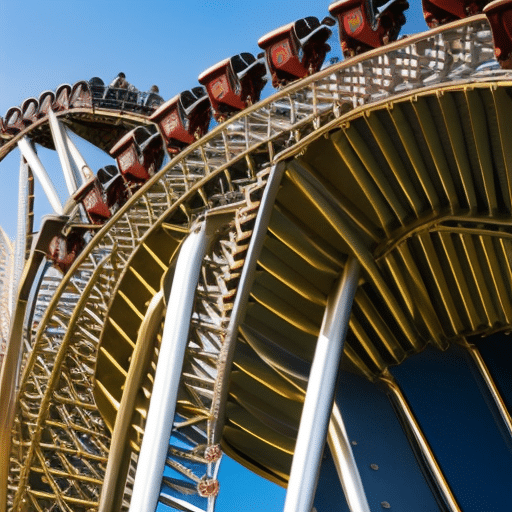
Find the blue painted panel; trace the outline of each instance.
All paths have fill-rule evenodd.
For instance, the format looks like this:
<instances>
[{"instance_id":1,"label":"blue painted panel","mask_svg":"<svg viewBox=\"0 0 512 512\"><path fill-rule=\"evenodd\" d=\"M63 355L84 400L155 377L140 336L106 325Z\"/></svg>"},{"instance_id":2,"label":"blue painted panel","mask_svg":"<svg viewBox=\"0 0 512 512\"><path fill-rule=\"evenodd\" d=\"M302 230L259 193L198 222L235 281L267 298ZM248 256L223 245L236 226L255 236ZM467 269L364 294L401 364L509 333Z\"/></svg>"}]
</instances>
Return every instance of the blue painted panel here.
<instances>
[{"instance_id":1,"label":"blue painted panel","mask_svg":"<svg viewBox=\"0 0 512 512\"><path fill-rule=\"evenodd\" d=\"M511 508L512 498L512 455L502 429L496 422L496 415L492 404L482 391L481 383L473 363L460 347L453 347L443 353L432 348L410 358L392 371L408 400L461 508L466 512L502 512Z\"/></svg>"},{"instance_id":2,"label":"blue painted panel","mask_svg":"<svg viewBox=\"0 0 512 512\"><path fill-rule=\"evenodd\" d=\"M374 512L385 510L382 503L389 503L391 511L402 512L433 512L441 510L419 466L406 436L396 416L388 397L375 385L360 377L343 371L339 379L336 401L341 411L350 441L358 444L351 445L360 472L370 508ZM315 506L319 512L343 512L348 511L340 486L332 460L330 456L323 462Z\"/></svg>"}]
</instances>

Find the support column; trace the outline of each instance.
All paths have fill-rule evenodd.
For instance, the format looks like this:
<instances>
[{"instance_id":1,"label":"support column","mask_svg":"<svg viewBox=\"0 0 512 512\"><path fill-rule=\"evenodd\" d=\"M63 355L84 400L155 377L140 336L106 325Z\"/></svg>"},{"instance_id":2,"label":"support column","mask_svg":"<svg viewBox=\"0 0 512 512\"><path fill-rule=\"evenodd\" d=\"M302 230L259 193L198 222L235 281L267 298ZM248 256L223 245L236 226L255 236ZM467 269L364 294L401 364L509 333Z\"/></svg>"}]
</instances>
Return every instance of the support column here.
<instances>
[{"instance_id":1,"label":"support column","mask_svg":"<svg viewBox=\"0 0 512 512\"><path fill-rule=\"evenodd\" d=\"M167 307L164 328L150 405L138 463L130 507L130 511L155 510L157 505L173 422L179 385L185 352L188 341L189 328L193 305L202 262L208 243L205 220L195 231L191 232L183 243L177 260L173 283Z\"/></svg>"},{"instance_id":2,"label":"support column","mask_svg":"<svg viewBox=\"0 0 512 512\"><path fill-rule=\"evenodd\" d=\"M53 111L49 109L48 114L48 118L55 147L57 151L62 168L68 192L72 196L81 185L79 177L73 168L70 157L70 152L64 130Z\"/></svg>"},{"instance_id":3,"label":"support column","mask_svg":"<svg viewBox=\"0 0 512 512\"><path fill-rule=\"evenodd\" d=\"M291 470L285 503L284 512L311 512L315 495L321 460L325 443L328 425L332 410L336 381L345 338L349 322L353 300L357 287L360 267L356 258L349 258L342 277L328 299L311 369Z\"/></svg>"},{"instance_id":4,"label":"support column","mask_svg":"<svg viewBox=\"0 0 512 512\"><path fill-rule=\"evenodd\" d=\"M328 431L328 441L331 452L337 471L345 496L347 503L351 512L370 512L363 486L350 443L339 408L334 404Z\"/></svg>"},{"instance_id":5,"label":"support column","mask_svg":"<svg viewBox=\"0 0 512 512\"><path fill-rule=\"evenodd\" d=\"M62 126L62 130L64 138L69 150L71 158L72 158L78 171L82 183L84 183L95 175L93 173L78 149L71 138L69 134L68 129L64 126Z\"/></svg>"},{"instance_id":6,"label":"support column","mask_svg":"<svg viewBox=\"0 0 512 512\"><path fill-rule=\"evenodd\" d=\"M18 147L22 155L25 159L31 169L38 179L49 202L52 208L57 215L63 215L63 208L60 199L54 186L29 139L26 136L18 141Z\"/></svg>"}]
</instances>

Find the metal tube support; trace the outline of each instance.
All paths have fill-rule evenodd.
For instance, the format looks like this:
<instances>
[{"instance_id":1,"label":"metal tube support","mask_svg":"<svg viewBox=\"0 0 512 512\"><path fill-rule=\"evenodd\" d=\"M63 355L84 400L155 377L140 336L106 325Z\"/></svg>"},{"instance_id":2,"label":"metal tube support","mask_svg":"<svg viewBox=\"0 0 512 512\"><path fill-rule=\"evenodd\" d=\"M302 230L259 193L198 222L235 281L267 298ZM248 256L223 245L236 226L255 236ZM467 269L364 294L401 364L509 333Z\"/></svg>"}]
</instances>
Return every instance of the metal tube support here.
<instances>
[{"instance_id":1,"label":"metal tube support","mask_svg":"<svg viewBox=\"0 0 512 512\"><path fill-rule=\"evenodd\" d=\"M29 184L29 167L25 158L21 154L20 160L18 195L18 207L17 230L16 238L14 248L14 279L10 288L9 309L10 315L16 306L15 301L17 294L17 288L21 275L25 261L27 238L27 219L29 212L29 194L28 190Z\"/></svg>"},{"instance_id":2,"label":"metal tube support","mask_svg":"<svg viewBox=\"0 0 512 512\"><path fill-rule=\"evenodd\" d=\"M192 232L183 243L177 261L173 284L168 302L164 328L151 399L139 458L130 507L130 512L139 512L143 510L156 510L173 422L179 384L188 337L191 314L202 262L208 243L205 221L199 228Z\"/></svg>"},{"instance_id":3,"label":"metal tube support","mask_svg":"<svg viewBox=\"0 0 512 512\"><path fill-rule=\"evenodd\" d=\"M71 156L80 175L82 183L84 183L88 180L94 176L94 175L90 168L87 164L85 160L76 146L70 136L67 128L61 125L63 134Z\"/></svg>"},{"instance_id":4,"label":"metal tube support","mask_svg":"<svg viewBox=\"0 0 512 512\"><path fill-rule=\"evenodd\" d=\"M316 489L322 455L325 443L328 426L332 410L336 381L345 338L348 328L352 305L358 283L360 265L356 258L350 257L347 262L341 279L328 299L311 369L290 475L284 508L284 512L310 512L312 508Z\"/></svg>"},{"instance_id":5,"label":"metal tube support","mask_svg":"<svg viewBox=\"0 0 512 512\"><path fill-rule=\"evenodd\" d=\"M422 455L443 497L448 510L451 512L462 512L451 489L447 481L423 432L399 386L390 372L387 370L380 375L380 381L385 385L397 408L409 427L411 432L415 439Z\"/></svg>"},{"instance_id":6,"label":"metal tube support","mask_svg":"<svg viewBox=\"0 0 512 512\"><path fill-rule=\"evenodd\" d=\"M474 345L464 340L461 344L463 348L469 352L470 356L477 367L494 401L500 415L507 428L509 434L512 438L512 418L497 386L478 348Z\"/></svg>"},{"instance_id":7,"label":"metal tube support","mask_svg":"<svg viewBox=\"0 0 512 512\"><path fill-rule=\"evenodd\" d=\"M76 175L70 159L70 152L63 129L55 114L52 110L48 110L48 118L53 140L57 151L62 168L68 192L71 196L80 186L79 177Z\"/></svg>"},{"instance_id":8,"label":"metal tube support","mask_svg":"<svg viewBox=\"0 0 512 512\"><path fill-rule=\"evenodd\" d=\"M18 141L18 148L32 170L38 179L51 206L55 213L59 215L63 215L63 208L60 199L54 186L38 156L32 144L26 136L25 136Z\"/></svg>"},{"instance_id":9,"label":"metal tube support","mask_svg":"<svg viewBox=\"0 0 512 512\"><path fill-rule=\"evenodd\" d=\"M351 512L370 512L360 475L359 473L340 411L336 404L334 404L328 431L328 442L345 496L348 505Z\"/></svg>"}]
</instances>

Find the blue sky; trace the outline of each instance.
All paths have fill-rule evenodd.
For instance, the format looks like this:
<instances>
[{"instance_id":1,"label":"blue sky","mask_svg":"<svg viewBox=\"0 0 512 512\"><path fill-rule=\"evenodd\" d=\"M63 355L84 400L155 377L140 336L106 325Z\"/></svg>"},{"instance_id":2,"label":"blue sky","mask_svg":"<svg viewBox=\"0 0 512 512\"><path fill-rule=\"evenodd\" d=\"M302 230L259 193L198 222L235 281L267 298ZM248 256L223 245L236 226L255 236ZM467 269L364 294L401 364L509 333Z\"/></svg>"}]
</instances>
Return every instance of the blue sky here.
<instances>
[{"instance_id":1,"label":"blue sky","mask_svg":"<svg viewBox=\"0 0 512 512\"><path fill-rule=\"evenodd\" d=\"M160 0L135 1L131 0L0 0L0 114L2 118L11 106L20 105L23 100L59 85L98 76L108 83L120 70L125 73L128 81L141 90L148 90L153 83L159 86L161 95L167 100L183 90L197 86L197 76L207 68L225 58L244 51L258 54L257 40L275 28L300 18L312 15L321 19L328 14L329 1L317 0L242 1ZM221 471L221 491L217 512L282 511L285 491L272 484L263 483L248 472L240 473L233 462L227 461ZM0 224L12 239L15 235L16 224L19 154L13 152L0 165L2 184L0 188ZM416 33L427 29L422 17L420 0L409 0L412 5L407 13L408 23L402 33ZM57 160L49 151L40 151L41 158L56 181ZM50 212L46 201L38 201L36 189L36 215ZM340 54L337 31L334 26L334 35L330 43L336 53ZM94 160L110 163L109 156L96 156Z\"/></svg>"}]
</instances>

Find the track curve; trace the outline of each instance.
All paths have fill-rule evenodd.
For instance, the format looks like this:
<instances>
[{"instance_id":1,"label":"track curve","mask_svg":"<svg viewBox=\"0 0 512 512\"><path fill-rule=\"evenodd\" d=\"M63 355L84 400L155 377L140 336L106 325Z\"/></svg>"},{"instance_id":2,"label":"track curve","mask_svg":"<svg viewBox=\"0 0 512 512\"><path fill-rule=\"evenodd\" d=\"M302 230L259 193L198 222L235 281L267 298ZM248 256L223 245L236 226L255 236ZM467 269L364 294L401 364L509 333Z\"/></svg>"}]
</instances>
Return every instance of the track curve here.
<instances>
[{"instance_id":1,"label":"track curve","mask_svg":"<svg viewBox=\"0 0 512 512\"><path fill-rule=\"evenodd\" d=\"M458 159L466 150L461 141L451 139L454 162L437 162L439 144L431 128L444 122L451 137L462 127L450 126L449 113L462 94L468 117L487 115L484 123L503 136L506 130L500 111L511 111L512 73L495 66L491 34L485 17L477 17L415 36L335 65L292 85L227 120L170 161L122 206L95 234L55 290L30 347L19 384L13 423L2 427L2 441L12 444L9 463L2 454L0 474L4 479L9 464L8 502L11 509L92 510L99 506L115 420L139 331L185 236L195 222L209 215L222 215L225 221L209 251L198 293L210 297L196 302L197 323L191 335L181 408L180 423L197 423L205 434L205 446L213 447L221 441L229 454L261 474L285 486L287 481L307 374L327 292L344 267L347 254L355 253L367 262L347 351L350 365L371 380L431 342L442 348L462 335L510 329L510 311L494 307L511 301L503 296L487 300L483 296L495 293L479 282L496 282L495 267L512 274L499 248L491 240L508 247L510 235L504 225L507 220L495 212L509 211L512 199L489 188L494 179L484 171L474 184ZM440 312L429 306L417 321L414 300L404 304L383 280L384 271L397 276L396 260L408 258L410 240L426 246L443 242L448 255L454 231L466 246L482 244L485 259L502 261L502 265L485 269L472 285L459 280L459 288L477 289L483 301L460 312L445 295L450 329L440 328ZM267 238L258 262L259 271L245 323L228 339L228 325L253 227L271 168L281 162L285 168ZM151 124L146 116L81 107L58 114L71 129L106 150L136 125ZM371 199L364 214L343 194L322 154L331 155L343 147L344 165L371 179L357 184ZM272 356L264 334L255 330L253 318L267 329L282 322L281 338L297 336L303 346L300 356L283 342L280 347L294 371L287 373ZM314 236L294 208L301 200L318 220L330 210L348 226L341 235L327 222L321 237ZM48 124L42 118L0 146L0 158L6 155L23 135L44 143ZM462 177L455 185L421 175L421 162L432 160L436 169L451 164ZM396 147L396 138L401 140L420 183L409 184L395 154L383 150ZM138 450L146 406L143 399L130 407L141 417L133 419L130 449ZM400 115L412 122L412 109L427 144L418 145L401 130ZM273 434L265 423L276 403L280 404L281 434ZM361 138L381 151L385 165L366 160ZM279 243L307 262L285 265L275 256L284 252ZM477 141L480 158L485 158L485 135L475 129L470 135ZM200 458L200 471L210 472L212 462L196 451L197 446L188 449ZM194 481L203 477L175 463L174 468ZM445 285L433 291L417 286L423 296L445 294ZM485 200L476 197L479 180L488 184ZM386 349L378 349L367 342L370 331ZM148 368L143 389L150 394L152 370ZM450 204L443 197L463 197L463 206ZM441 253L425 248L430 265ZM391 142L386 132L393 122L398 135ZM392 171L382 178L373 170L384 166ZM11 339L9 351L21 345L21 331L17 341ZM260 405L251 395L262 385ZM310 272L316 276L315 287L303 276ZM149 350L154 352L160 331L156 331ZM420 270L407 262L413 279ZM376 312L384 302L390 309L381 315ZM502 150L502 168L508 167L508 158ZM385 326L390 317L398 335ZM201 346L197 341L209 338L209 345ZM436 114L427 113L437 101ZM349 236L357 231L358 245ZM421 188L422 198L413 196ZM488 311L485 318L475 312ZM418 334L426 328L427 338Z\"/></svg>"}]
</instances>

